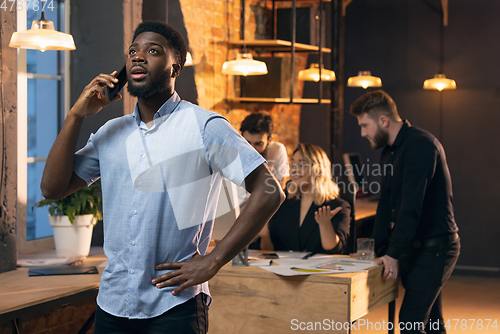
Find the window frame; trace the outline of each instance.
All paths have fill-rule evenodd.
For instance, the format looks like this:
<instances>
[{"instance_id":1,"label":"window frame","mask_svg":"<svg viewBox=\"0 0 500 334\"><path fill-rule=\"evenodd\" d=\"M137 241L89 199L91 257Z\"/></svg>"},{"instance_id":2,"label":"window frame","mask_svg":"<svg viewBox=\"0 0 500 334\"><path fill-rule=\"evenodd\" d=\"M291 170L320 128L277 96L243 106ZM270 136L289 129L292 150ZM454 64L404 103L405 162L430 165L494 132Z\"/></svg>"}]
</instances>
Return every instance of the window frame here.
<instances>
[{"instance_id":1,"label":"window frame","mask_svg":"<svg viewBox=\"0 0 500 334\"><path fill-rule=\"evenodd\" d=\"M19 48L17 51L17 160L17 225L16 229L17 239L17 250L19 255L31 253L55 248L54 237L46 237L28 241L27 236L26 214L27 206L28 184L28 163L41 162L46 161L46 157L28 157L28 118L27 114L28 94L28 78L33 79L48 79L62 81L63 87L64 101L63 110L65 118L70 109L70 55L69 51L62 51L64 64L64 70L63 74L54 76L41 74L27 73L27 50ZM23 9L17 12L17 31L23 31L27 29L27 14L26 7L23 5ZM55 0L64 3L64 32L69 34L70 28L70 0Z\"/></svg>"}]
</instances>

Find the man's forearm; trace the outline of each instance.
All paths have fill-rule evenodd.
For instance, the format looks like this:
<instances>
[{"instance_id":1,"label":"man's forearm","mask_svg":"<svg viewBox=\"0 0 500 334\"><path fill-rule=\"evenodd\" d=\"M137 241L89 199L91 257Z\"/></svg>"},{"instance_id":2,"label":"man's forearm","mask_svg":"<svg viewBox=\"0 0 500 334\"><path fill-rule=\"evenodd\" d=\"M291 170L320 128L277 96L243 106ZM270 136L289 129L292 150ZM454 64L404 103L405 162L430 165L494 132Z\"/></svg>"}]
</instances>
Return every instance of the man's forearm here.
<instances>
[{"instance_id":1,"label":"man's forearm","mask_svg":"<svg viewBox=\"0 0 500 334\"><path fill-rule=\"evenodd\" d=\"M112 88L119 80L115 77L116 71L110 74L101 74L96 77L87 85L70 111L58 136L52 147L47 160L41 182L41 189L44 197L54 199L61 198L85 186L85 181L77 177L73 181L73 165L76 143L81 127L83 120L86 116L95 114L111 102L105 96L104 86L108 86ZM119 100L122 96L118 94L113 101Z\"/></svg>"},{"instance_id":2,"label":"man's forearm","mask_svg":"<svg viewBox=\"0 0 500 334\"><path fill-rule=\"evenodd\" d=\"M76 143L84 117L75 114L70 112L67 117L62 128L51 149L45 165L41 183L41 187L42 193L45 198L61 198L67 195L68 190L73 172L73 166Z\"/></svg>"},{"instance_id":3,"label":"man's forearm","mask_svg":"<svg viewBox=\"0 0 500 334\"><path fill-rule=\"evenodd\" d=\"M233 227L210 254L219 267L221 267L233 258L245 247L249 244L269 220L279 207L284 200L284 194L277 183L274 191L269 191L269 187L261 187L253 191L240 215L236 221Z\"/></svg>"}]
</instances>

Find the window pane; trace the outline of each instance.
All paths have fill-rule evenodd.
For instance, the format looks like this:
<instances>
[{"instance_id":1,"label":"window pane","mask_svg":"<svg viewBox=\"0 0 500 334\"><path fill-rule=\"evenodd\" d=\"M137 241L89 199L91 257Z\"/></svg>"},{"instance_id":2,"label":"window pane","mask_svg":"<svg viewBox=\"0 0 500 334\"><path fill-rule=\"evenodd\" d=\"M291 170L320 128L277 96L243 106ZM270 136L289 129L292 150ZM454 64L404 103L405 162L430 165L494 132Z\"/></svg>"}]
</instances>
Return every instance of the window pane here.
<instances>
[{"instance_id":1,"label":"window pane","mask_svg":"<svg viewBox=\"0 0 500 334\"><path fill-rule=\"evenodd\" d=\"M28 79L27 86L27 113L28 118L27 123L28 137L27 158L46 158L57 135L63 118L64 94L64 81L55 79L51 80L41 79ZM48 222L48 207L34 208L35 204L43 198L40 188L40 184L45 162L37 160L34 163L31 159L27 166L27 198L26 215L27 241L52 236L52 229ZM64 55L62 51L49 50L45 52L34 50L27 50L27 73L40 74L64 77ZM55 30L64 31L64 3L56 0L46 2L45 12L45 18L53 22ZM40 19L42 2L38 2L39 8L36 12L32 7L35 2L31 2L31 6L27 9L27 28L30 29L33 21ZM55 8L47 8L52 4Z\"/></svg>"},{"instance_id":2,"label":"window pane","mask_svg":"<svg viewBox=\"0 0 500 334\"><path fill-rule=\"evenodd\" d=\"M46 157L58 133L58 128L59 102L61 94L59 92L60 82L54 80L28 79L28 157ZM36 162L32 163L28 163L28 178L26 222L27 226L27 241L45 237L52 236L52 229L48 222L48 207L34 209L35 204L42 199L40 184L42 174L45 162Z\"/></svg>"},{"instance_id":3,"label":"window pane","mask_svg":"<svg viewBox=\"0 0 500 334\"><path fill-rule=\"evenodd\" d=\"M28 163L28 189L26 217L27 235L27 241L45 237L53 236L52 228L49 224L48 219L48 207L34 208L34 205L43 198L40 188L40 184L45 162Z\"/></svg>"},{"instance_id":4,"label":"window pane","mask_svg":"<svg viewBox=\"0 0 500 334\"><path fill-rule=\"evenodd\" d=\"M33 79L28 79L28 157L47 157L51 147L58 133L58 117L60 108L59 101L61 82L53 80Z\"/></svg>"},{"instance_id":5,"label":"window pane","mask_svg":"<svg viewBox=\"0 0 500 334\"><path fill-rule=\"evenodd\" d=\"M62 51L50 50L44 52L28 49L27 52L27 72L31 73L51 75L58 75L62 73L64 67L63 62ZM63 31L62 27L64 27L63 22L64 15L61 15L61 7L63 11L65 7L58 2L54 0L54 9L52 10L46 7L45 14L45 18L53 22L54 24L54 28L58 31ZM27 29L31 29L32 22L35 20L39 20L41 16L41 10L36 11L32 10L30 5L30 8L27 12ZM42 3L43 2L39 2L41 7Z\"/></svg>"}]
</instances>

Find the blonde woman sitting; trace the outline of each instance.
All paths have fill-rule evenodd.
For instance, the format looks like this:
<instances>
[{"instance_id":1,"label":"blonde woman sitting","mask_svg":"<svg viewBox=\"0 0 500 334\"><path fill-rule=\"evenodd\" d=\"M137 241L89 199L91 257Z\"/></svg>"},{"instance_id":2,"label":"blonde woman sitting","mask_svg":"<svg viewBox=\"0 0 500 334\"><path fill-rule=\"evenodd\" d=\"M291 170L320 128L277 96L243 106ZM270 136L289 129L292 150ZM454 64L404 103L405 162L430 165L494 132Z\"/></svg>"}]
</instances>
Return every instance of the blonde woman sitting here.
<instances>
[{"instance_id":1,"label":"blonde woman sitting","mask_svg":"<svg viewBox=\"0 0 500 334\"><path fill-rule=\"evenodd\" d=\"M291 251L302 251L322 253L344 253L349 233L350 215L351 208L348 203L339 198L339 186L332 180L331 169L331 164L326 154L320 147L310 144L300 144L294 152L290 165L290 181L287 185L287 198L260 234L261 238L261 250Z\"/></svg>"}]
</instances>

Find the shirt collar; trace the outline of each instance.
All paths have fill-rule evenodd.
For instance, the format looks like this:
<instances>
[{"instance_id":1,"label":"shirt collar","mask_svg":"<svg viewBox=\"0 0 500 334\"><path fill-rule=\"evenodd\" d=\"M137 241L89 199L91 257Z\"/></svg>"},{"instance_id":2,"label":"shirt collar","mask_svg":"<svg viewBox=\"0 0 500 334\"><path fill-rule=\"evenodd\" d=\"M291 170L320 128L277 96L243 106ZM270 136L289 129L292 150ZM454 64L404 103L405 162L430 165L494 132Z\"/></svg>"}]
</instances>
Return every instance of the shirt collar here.
<instances>
[{"instance_id":1,"label":"shirt collar","mask_svg":"<svg viewBox=\"0 0 500 334\"><path fill-rule=\"evenodd\" d=\"M403 120L403 124L400 130L399 131L397 136L394 142L391 146L393 147L397 147L400 146L404 136L408 128L412 126L408 120Z\"/></svg>"},{"instance_id":2,"label":"shirt collar","mask_svg":"<svg viewBox=\"0 0 500 334\"><path fill-rule=\"evenodd\" d=\"M178 104L181 100L178 94L174 90L174 92L171 96L158 110L155 114L154 116L155 124L157 119L170 114L172 113ZM132 114L137 124L140 126L142 120L141 119L139 111L138 103L136 103L133 114Z\"/></svg>"}]
</instances>

